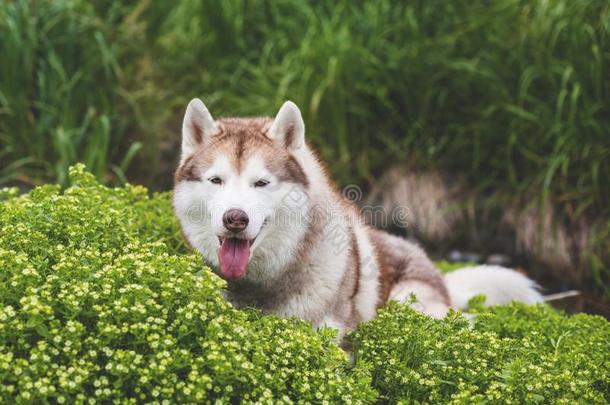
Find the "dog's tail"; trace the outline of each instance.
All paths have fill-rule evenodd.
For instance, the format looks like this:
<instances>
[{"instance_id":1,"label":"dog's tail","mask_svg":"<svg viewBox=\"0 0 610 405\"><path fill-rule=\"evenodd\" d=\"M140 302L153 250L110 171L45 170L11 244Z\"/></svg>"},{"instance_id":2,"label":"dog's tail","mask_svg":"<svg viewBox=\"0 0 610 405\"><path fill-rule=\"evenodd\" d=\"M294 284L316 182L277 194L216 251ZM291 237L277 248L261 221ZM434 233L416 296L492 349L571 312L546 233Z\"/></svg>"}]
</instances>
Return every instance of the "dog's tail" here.
<instances>
[{"instance_id":1,"label":"dog's tail","mask_svg":"<svg viewBox=\"0 0 610 405\"><path fill-rule=\"evenodd\" d=\"M452 306L456 309L466 309L469 300L476 295L482 294L486 296L485 306L509 303L515 301L531 304L543 302L543 296L538 292L539 286L533 281L517 271L498 266L482 265L456 270L445 275L446 284L450 295Z\"/></svg>"}]
</instances>

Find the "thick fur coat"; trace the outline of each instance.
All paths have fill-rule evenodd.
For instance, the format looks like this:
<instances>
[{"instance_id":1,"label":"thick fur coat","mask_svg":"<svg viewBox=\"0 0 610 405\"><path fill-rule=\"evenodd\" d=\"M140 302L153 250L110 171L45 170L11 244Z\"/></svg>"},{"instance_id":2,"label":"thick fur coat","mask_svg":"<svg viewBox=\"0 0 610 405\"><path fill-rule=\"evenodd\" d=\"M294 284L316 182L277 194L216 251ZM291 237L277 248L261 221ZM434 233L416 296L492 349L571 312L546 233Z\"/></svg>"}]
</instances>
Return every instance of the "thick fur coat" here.
<instances>
[{"instance_id":1,"label":"thick fur coat","mask_svg":"<svg viewBox=\"0 0 610 405\"><path fill-rule=\"evenodd\" d=\"M359 323L375 316L377 309L391 299L404 301L415 295L415 308L434 317L443 317L450 307L461 308L475 294L487 294L489 303L501 303L516 299L530 303L542 300L533 282L513 270L494 267L460 270L446 277L441 274L420 247L404 239L370 227L363 222L357 207L337 190L320 160L305 140L305 126L298 108L291 102L285 102L275 117L213 119L202 101L195 99L188 105L183 124L181 158L175 176L174 207L188 241L218 273L228 281L227 298L236 306L252 306L287 317L294 316L307 320L315 327L328 326L338 328L340 337Z\"/></svg>"}]
</instances>

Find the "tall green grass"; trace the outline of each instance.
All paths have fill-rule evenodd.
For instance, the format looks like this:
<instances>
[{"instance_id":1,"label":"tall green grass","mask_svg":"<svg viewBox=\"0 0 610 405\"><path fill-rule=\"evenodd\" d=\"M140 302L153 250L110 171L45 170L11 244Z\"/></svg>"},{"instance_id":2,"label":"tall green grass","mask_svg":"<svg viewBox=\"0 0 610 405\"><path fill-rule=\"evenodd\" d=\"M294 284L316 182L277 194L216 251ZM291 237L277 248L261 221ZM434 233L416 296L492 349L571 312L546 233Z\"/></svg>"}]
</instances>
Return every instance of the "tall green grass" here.
<instances>
[{"instance_id":1,"label":"tall green grass","mask_svg":"<svg viewBox=\"0 0 610 405\"><path fill-rule=\"evenodd\" d=\"M84 1L5 1L0 4L0 130L1 153L0 183L16 180L26 183L35 183L44 180L53 180L65 184L68 167L78 161L84 161L99 178L111 173L123 179L126 168L141 145L136 142L125 141L126 129L135 125L131 115L121 116L121 105L126 105L121 96L122 82L125 69L120 63L134 55L129 30L123 22L125 10L117 1L105 9L96 9L92 3Z\"/></svg>"},{"instance_id":2,"label":"tall green grass","mask_svg":"<svg viewBox=\"0 0 610 405\"><path fill-rule=\"evenodd\" d=\"M606 1L539 0L362 2L311 3L287 0L260 5L238 0L229 2L183 1L173 10L163 27L161 50L167 57L164 71L179 73L175 82L182 105L192 96L204 96L214 114L273 114L284 98L297 102L306 116L309 135L342 183L371 184L391 164L404 164L412 169L436 169L464 175L482 196L493 196L492 204L500 209L517 201L520 206L536 205L543 213L549 203L557 207L556 222L574 226L585 221L591 229L590 251L583 253L599 287L610 281L610 115L610 3Z\"/></svg>"},{"instance_id":3,"label":"tall green grass","mask_svg":"<svg viewBox=\"0 0 610 405\"><path fill-rule=\"evenodd\" d=\"M610 102L608 69L610 61L610 2L534 1L477 1L339 2L328 6L295 1L281 1L256 6L250 1L213 2L184 0L173 12L164 26L162 48L171 71L177 72L179 93L185 99L198 95L205 96L216 114L272 114L284 98L294 99L304 110L312 139L334 163L333 170L345 182L373 178L392 161L460 170L485 187L504 187L517 192L526 191L581 203L579 211L591 206L604 207L609 204Z\"/></svg>"},{"instance_id":4,"label":"tall green grass","mask_svg":"<svg viewBox=\"0 0 610 405\"><path fill-rule=\"evenodd\" d=\"M284 99L292 99L301 107L306 119L308 134L341 183L371 184L392 164L403 164L412 169L437 169L459 173L500 208L518 199L522 204L557 205L557 220L571 225L583 220L592 224L591 265L602 285L610 274L610 186L610 1L539 0L363 1L309 2L290 0L259 2L244 0L181 0L176 2L130 1L12 1L0 2L0 160L0 181L64 181L69 163L83 160L99 178L122 180L131 161L130 177L152 184L168 177L160 162L171 168L179 136L179 122L187 101L194 96L203 98L215 116L273 114Z\"/></svg>"}]
</instances>

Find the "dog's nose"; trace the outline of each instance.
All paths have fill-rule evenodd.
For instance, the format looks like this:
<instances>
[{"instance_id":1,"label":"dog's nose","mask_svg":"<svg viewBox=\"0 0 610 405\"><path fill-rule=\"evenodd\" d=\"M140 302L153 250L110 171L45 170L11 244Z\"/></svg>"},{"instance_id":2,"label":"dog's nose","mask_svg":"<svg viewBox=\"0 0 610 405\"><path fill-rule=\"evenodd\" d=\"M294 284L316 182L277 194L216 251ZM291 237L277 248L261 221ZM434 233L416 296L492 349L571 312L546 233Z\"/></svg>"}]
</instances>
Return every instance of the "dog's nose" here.
<instances>
[{"instance_id":1,"label":"dog's nose","mask_svg":"<svg viewBox=\"0 0 610 405\"><path fill-rule=\"evenodd\" d=\"M244 230L247 226L249 222L248 216L243 210L234 208L226 211L223 216L223 223L226 229L233 232L239 232Z\"/></svg>"}]
</instances>

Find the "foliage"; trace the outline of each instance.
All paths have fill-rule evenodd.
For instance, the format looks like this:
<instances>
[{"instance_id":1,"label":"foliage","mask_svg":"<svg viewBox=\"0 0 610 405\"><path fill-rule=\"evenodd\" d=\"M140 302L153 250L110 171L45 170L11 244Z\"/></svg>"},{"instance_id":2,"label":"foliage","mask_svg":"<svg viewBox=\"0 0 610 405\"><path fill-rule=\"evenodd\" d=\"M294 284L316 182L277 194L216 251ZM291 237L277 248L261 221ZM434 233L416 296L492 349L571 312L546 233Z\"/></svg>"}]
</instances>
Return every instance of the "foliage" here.
<instances>
[{"instance_id":1,"label":"foliage","mask_svg":"<svg viewBox=\"0 0 610 405\"><path fill-rule=\"evenodd\" d=\"M450 262L445 260L435 261L435 265L441 272L446 273L456 270L461 268L475 266L479 264L475 262Z\"/></svg>"},{"instance_id":2,"label":"foliage","mask_svg":"<svg viewBox=\"0 0 610 405\"><path fill-rule=\"evenodd\" d=\"M304 110L311 135L342 181L354 182L354 172L363 179L386 167L389 159L400 162L414 158L416 163L461 170L483 186L502 184L519 191L530 189L546 193L567 191L580 184L580 198L596 195L598 204L609 199L604 179L610 168L603 162L608 155L610 126L608 104L610 82L602 70L608 62L610 9L607 1L573 2L568 0L523 2L514 0L433 2L428 1L313 4L294 1L275 2L256 6L247 1L215 2L193 0L179 3L163 26L162 49L173 57L166 60L182 79L181 93L186 98L196 95L206 96L214 112L236 114L272 114L284 98L294 99Z\"/></svg>"},{"instance_id":3,"label":"foliage","mask_svg":"<svg viewBox=\"0 0 610 405\"><path fill-rule=\"evenodd\" d=\"M610 64L610 3L606 0L581 1L511 0L394 1L313 3L287 0L256 5L246 0L223 2L185 0L169 12L158 43L165 56L163 71L176 73L174 82L183 106L190 97L203 95L213 114L273 114L284 98L294 100L304 111L308 135L342 184L371 184L394 163L412 170L430 169L458 175L477 191L477 207L502 214L508 208L537 209L542 219L553 206L553 222L574 230L586 229L577 246L583 257L565 265L574 280L587 280L610 297L610 186L610 78L605 67ZM553 225L546 231L543 220L532 225L542 246L553 238Z\"/></svg>"},{"instance_id":4,"label":"foliage","mask_svg":"<svg viewBox=\"0 0 610 405\"><path fill-rule=\"evenodd\" d=\"M302 321L263 317L257 313L234 310L219 293L223 282L202 266L200 258L192 254L179 253L182 249L176 238L178 231L167 195L148 196L145 188L129 185L119 189L110 189L100 185L79 166L72 170L73 186L61 193L57 186L43 186L22 197L14 197L2 203L0 217L0 395L4 402L31 402L56 401L61 404L87 400L137 402L171 400L180 403L208 400L233 401L237 398L254 402L365 401L373 396L366 374L346 374L347 356L333 342L334 335L330 330L317 334Z\"/></svg>"},{"instance_id":5,"label":"foliage","mask_svg":"<svg viewBox=\"0 0 610 405\"><path fill-rule=\"evenodd\" d=\"M292 99L302 107L310 137L341 183L370 183L392 164L438 169L465 176L480 192L482 204L501 211L510 203L537 205L543 213L548 201L557 206L555 221L589 229L585 251L589 273L602 290L610 274L608 253L610 236L610 188L606 186L610 173L610 81L606 67L610 62L610 5L607 0L576 1L466 0L439 1L311 2L284 0L274 2L182 0L176 2L128 1L39 1L18 0L0 2L0 143L0 183L55 181L65 186L68 166L82 160L103 181L123 182L131 162L130 178L167 187L176 154L180 117L189 98L202 96L215 116L273 114L284 99Z\"/></svg>"},{"instance_id":6,"label":"foliage","mask_svg":"<svg viewBox=\"0 0 610 405\"><path fill-rule=\"evenodd\" d=\"M111 174L124 181L126 168L141 146L138 142L125 142L126 130L137 125L134 108L128 108L135 96L127 94L124 81L138 80L133 71L142 55L136 28L129 24L127 10L118 1L107 7L96 8L92 2L75 0L61 1L4 1L0 3L0 53L4 61L0 66L0 140L2 147L0 159L7 164L0 167L0 184L16 179L25 183L35 184L41 180L51 180L66 184L68 167L81 160L100 178Z\"/></svg>"},{"instance_id":7,"label":"foliage","mask_svg":"<svg viewBox=\"0 0 610 405\"><path fill-rule=\"evenodd\" d=\"M567 317L544 305L528 306L517 304L495 307L476 316L472 328L466 319L455 313L442 321L436 321L420 314L408 307L392 303L372 321L362 325L352 338L355 343L356 362L364 364L373 374L373 385L381 394L381 398L391 403L399 402L410 403L424 402L431 403L607 403L610 399L610 362L607 355L610 348L610 324L600 316L580 315Z\"/></svg>"},{"instance_id":8,"label":"foliage","mask_svg":"<svg viewBox=\"0 0 610 405\"><path fill-rule=\"evenodd\" d=\"M300 403L323 402L368 403L401 400L409 402L558 402L604 403L610 400L610 359L610 324L600 317L585 315L567 317L545 306L529 307L516 304L479 312L473 326L455 313L440 322L393 303L350 336L355 362L352 366L346 354L333 343L334 331L327 329L315 332L303 321L265 316L254 310L236 310L220 295L224 282L202 265L199 256L186 252L167 192L150 196L144 187L128 185L117 189L103 186L80 165L71 169L71 186L62 192L59 186L46 185L20 196L14 188L0 191L0 397L3 402L123 402L232 402Z\"/></svg>"}]
</instances>

